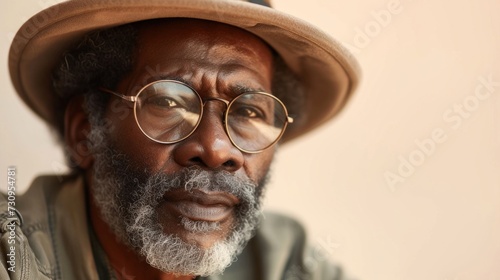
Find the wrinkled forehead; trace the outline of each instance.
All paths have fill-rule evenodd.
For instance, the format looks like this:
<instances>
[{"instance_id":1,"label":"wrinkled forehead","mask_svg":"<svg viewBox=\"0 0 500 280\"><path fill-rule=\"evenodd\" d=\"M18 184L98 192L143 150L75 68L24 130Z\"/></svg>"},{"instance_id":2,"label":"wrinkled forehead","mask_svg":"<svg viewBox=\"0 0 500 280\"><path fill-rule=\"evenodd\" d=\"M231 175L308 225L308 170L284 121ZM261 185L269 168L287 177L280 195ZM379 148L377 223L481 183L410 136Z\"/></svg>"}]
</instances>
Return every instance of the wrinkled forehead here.
<instances>
[{"instance_id":1,"label":"wrinkled forehead","mask_svg":"<svg viewBox=\"0 0 500 280\"><path fill-rule=\"evenodd\" d=\"M227 83L245 80L245 86L252 86L262 91L270 91L274 68L273 51L263 40L248 31L226 24L209 21L193 19L162 19L136 23L138 33L134 61L132 71L123 79L129 82L129 86L139 87L158 79L179 79L193 86L200 85L203 81L214 80L219 86L223 86Z\"/></svg>"},{"instance_id":2,"label":"wrinkled forehead","mask_svg":"<svg viewBox=\"0 0 500 280\"><path fill-rule=\"evenodd\" d=\"M268 44L255 35L243 29L222 23L197 19L177 18L175 19L158 19L141 22L137 24L139 32L138 40L138 44L144 51L156 53L163 53L167 51L174 52L186 51L186 49L191 52L193 56L200 56L202 51L209 48L209 52L204 55L219 55L223 52L234 52L252 57L261 57L265 59L270 55L272 55L272 51Z\"/></svg>"}]
</instances>

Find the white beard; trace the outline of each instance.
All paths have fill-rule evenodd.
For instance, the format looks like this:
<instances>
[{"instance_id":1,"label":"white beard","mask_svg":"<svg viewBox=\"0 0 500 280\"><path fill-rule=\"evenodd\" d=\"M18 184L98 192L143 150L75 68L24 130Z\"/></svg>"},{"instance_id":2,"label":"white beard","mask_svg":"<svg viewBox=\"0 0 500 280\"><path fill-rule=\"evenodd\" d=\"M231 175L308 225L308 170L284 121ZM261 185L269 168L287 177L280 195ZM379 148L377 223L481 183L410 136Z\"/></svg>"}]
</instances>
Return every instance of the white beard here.
<instances>
[{"instance_id":1,"label":"white beard","mask_svg":"<svg viewBox=\"0 0 500 280\"><path fill-rule=\"evenodd\" d=\"M261 193L264 187L264 182L258 185L247 178L239 178L226 171L211 172L197 168L187 168L178 174L168 175L161 173L151 175L136 171L125 154L118 152L107 140L104 129L93 123L89 139L92 144L91 150L95 159L92 183L93 200L99 209L103 220L107 223L119 240L143 256L150 265L165 272L180 275L193 275L206 276L222 273L243 249L251 238L259 222L261 211ZM164 194L175 188L182 188L187 190L224 191L238 197L241 203L234 207L235 224L232 230L225 239L218 241L207 249L186 242L175 234L165 234L158 220L157 208ZM194 221L184 218L181 223L185 230L201 234L219 229L219 223Z\"/></svg>"}]
</instances>

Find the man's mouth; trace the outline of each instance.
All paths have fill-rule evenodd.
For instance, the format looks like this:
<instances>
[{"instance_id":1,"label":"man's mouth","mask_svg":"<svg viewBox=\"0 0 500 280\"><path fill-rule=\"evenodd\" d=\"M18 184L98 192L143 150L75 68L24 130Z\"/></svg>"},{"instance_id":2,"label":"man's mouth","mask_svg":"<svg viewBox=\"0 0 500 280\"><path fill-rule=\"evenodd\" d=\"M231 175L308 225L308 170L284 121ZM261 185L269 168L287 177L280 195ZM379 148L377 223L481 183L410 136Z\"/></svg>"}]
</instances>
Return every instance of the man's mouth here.
<instances>
[{"instance_id":1,"label":"man's mouth","mask_svg":"<svg viewBox=\"0 0 500 280\"><path fill-rule=\"evenodd\" d=\"M219 222L224 220L230 216L235 205L236 205L240 202L235 196L224 192L207 192L198 190L194 190L190 192L183 190L176 190L165 193L164 198L166 202L166 206L176 212L180 215L192 220L199 221Z\"/></svg>"}]
</instances>

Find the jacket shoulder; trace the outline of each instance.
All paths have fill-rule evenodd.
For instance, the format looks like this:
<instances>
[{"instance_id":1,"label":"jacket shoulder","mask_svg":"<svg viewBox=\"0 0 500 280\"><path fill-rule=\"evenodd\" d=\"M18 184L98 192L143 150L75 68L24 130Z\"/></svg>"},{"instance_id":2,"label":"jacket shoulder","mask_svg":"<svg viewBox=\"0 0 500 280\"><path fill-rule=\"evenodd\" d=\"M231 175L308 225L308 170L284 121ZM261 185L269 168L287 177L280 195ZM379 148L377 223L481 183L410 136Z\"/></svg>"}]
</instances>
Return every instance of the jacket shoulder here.
<instances>
[{"instance_id":1,"label":"jacket shoulder","mask_svg":"<svg viewBox=\"0 0 500 280\"><path fill-rule=\"evenodd\" d=\"M304 280L321 280L325 279L336 280L344 280L341 268L331 263L326 257L318 255L312 247L308 245L306 232L302 224L295 219L286 215L270 212L264 212L260 226L256 233L236 262L231 265L222 277L209 279L235 279L246 280L254 279L265 280L269 279Z\"/></svg>"},{"instance_id":2,"label":"jacket shoulder","mask_svg":"<svg viewBox=\"0 0 500 280\"><path fill-rule=\"evenodd\" d=\"M2 260L2 265L0 271L0 279L52 279L54 268L54 256L52 251L45 248L51 241L48 232L48 211L47 200L60 184L56 177L50 177L46 176L35 179L28 191L22 195L8 195L2 194L0 198L0 222L2 226L0 239L2 255L10 255L6 260ZM4 273L9 274L8 278L4 278ZM7 260L12 262L6 264ZM15 223L11 222L15 218Z\"/></svg>"}]
</instances>

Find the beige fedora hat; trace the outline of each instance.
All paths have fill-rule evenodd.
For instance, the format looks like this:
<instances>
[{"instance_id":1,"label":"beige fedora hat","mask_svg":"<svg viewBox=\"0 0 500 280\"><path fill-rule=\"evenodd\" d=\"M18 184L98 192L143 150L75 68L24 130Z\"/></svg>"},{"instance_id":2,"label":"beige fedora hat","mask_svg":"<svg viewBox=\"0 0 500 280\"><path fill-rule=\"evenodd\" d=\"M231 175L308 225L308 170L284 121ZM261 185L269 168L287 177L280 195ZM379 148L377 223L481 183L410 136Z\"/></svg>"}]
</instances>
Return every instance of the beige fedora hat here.
<instances>
[{"instance_id":1,"label":"beige fedora hat","mask_svg":"<svg viewBox=\"0 0 500 280\"><path fill-rule=\"evenodd\" d=\"M300 121L289 126L282 140L286 142L315 128L335 116L344 106L358 84L360 72L358 64L351 54L337 41L320 30L304 21L269 7L268 1L216 0L71 0L48 8L35 15L22 26L16 35L11 46L9 56L9 70L14 87L22 99L33 111L54 127L59 123L57 110L61 110L63 102L53 91L51 77L54 67L59 64L63 53L86 34L92 31L144 20L160 18L194 18L220 22L238 27L257 35L269 44L283 59L300 80L306 91Z\"/></svg>"}]
</instances>

